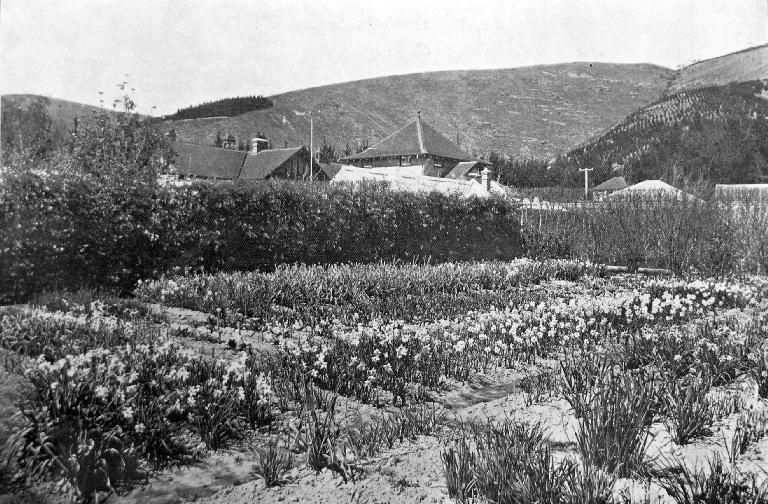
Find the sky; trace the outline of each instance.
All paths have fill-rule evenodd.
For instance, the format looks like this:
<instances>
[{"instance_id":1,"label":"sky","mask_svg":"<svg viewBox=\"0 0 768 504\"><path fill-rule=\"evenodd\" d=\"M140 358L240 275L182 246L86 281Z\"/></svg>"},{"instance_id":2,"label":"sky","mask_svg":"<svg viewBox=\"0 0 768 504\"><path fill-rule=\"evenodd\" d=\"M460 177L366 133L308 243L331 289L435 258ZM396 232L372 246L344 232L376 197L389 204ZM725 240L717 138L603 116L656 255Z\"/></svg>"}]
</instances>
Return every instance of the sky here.
<instances>
[{"instance_id":1,"label":"sky","mask_svg":"<svg viewBox=\"0 0 768 504\"><path fill-rule=\"evenodd\" d=\"M0 93L33 93L98 105L103 98L105 107L122 93L116 85L126 80L141 113L165 114L202 101L241 95L272 94L321 85L394 74L444 70L502 68L579 61L658 64L672 68L768 42L768 0L374 0L27 0L0 0Z\"/></svg>"}]
</instances>

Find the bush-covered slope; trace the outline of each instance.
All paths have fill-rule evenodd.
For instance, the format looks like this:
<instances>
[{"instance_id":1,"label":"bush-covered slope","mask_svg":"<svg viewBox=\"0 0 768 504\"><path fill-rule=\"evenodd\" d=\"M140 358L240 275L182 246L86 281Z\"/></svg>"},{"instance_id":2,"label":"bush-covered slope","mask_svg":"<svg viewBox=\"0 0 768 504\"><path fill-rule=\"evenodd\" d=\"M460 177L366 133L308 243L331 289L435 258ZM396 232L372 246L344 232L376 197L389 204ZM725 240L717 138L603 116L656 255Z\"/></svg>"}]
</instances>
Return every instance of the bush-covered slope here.
<instances>
[{"instance_id":1,"label":"bush-covered slope","mask_svg":"<svg viewBox=\"0 0 768 504\"><path fill-rule=\"evenodd\" d=\"M768 81L750 81L675 93L637 111L592 141L571 151L558 161L558 167L572 170L583 167L595 168L593 180L597 185L612 176L612 167L623 166L625 176L633 182L659 178L674 181L693 181L702 179L716 183L755 183L768 177L768 101L764 97L768 95Z\"/></svg>"}]
</instances>

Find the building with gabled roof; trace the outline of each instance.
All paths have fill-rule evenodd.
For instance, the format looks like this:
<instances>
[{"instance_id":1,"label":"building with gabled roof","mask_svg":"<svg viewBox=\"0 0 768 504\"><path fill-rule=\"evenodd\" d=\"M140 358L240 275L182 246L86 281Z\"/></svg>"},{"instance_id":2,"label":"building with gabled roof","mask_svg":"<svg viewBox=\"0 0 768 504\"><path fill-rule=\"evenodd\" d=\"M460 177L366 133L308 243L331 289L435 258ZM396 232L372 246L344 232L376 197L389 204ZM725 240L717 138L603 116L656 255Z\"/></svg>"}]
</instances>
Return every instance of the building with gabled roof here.
<instances>
[{"instance_id":1,"label":"building with gabled roof","mask_svg":"<svg viewBox=\"0 0 768 504\"><path fill-rule=\"evenodd\" d=\"M309 166L310 158L307 148L302 147L289 148L261 150L254 154L250 153L245 159L241 173L240 180L264 180L273 178L294 179L308 179L310 174ZM314 162L313 179L328 179L318 163Z\"/></svg>"},{"instance_id":2,"label":"building with gabled roof","mask_svg":"<svg viewBox=\"0 0 768 504\"><path fill-rule=\"evenodd\" d=\"M303 147L261 150L257 152L242 151L177 142L173 142L177 154L172 164L177 173L184 177L224 180L265 180L274 178L291 179L308 179L310 174L309 165L309 152ZM315 161L313 175L314 180L330 180L327 174Z\"/></svg>"},{"instance_id":3,"label":"building with gabled roof","mask_svg":"<svg viewBox=\"0 0 768 504\"><path fill-rule=\"evenodd\" d=\"M185 177L227 180L238 180L244 162L247 155L247 151L241 151L180 142L173 142L173 146L176 151L176 156L172 163L177 173Z\"/></svg>"},{"instance_id":4,"label":"building with gabled roof","mask_svg":"<svg viewBox=\"0 0 768 504\"><path fill-rule=\"evenodd\" d=\"M344 157L339 162L363 168L384 168L401 175L422 175L440 177L445 177L461 162L489 163L474 159L424 121L418 113L416 119L362 152Z\"/></svg>"}]
</instances>

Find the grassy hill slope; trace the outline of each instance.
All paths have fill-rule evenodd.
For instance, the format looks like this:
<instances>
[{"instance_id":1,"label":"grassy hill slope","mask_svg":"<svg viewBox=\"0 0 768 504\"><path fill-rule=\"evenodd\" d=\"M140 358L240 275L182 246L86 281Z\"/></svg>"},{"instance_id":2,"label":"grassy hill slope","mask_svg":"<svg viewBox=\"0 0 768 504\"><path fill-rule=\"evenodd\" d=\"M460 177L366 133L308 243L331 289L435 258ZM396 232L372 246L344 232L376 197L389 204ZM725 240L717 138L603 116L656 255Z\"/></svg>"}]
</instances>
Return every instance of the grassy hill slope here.
<instances>
[{"instance_id":1,"label":"grassy hill slope","mask_svg":"<svg viewBox=\"0 0 768 504\"><path fill-rule=\"evenodd\" d=\"M71 128L75 116L83 119L90 118L93 114L106 112L109 114L115 114L116 112L98 107L61 99L31 94L4 94L2 97L2 107L13 106L26 108L32 101L41 100L46 104L46 108L56 128Z\"/></svg>"},{"instance_id":2,"label":"grassy hill slope","mask_svg":"<svg viewBox=\"0 0 768 504\"><path fill-rule=\"evenodd\" d=\"M734 82L742 82L755 80L768 79L768 44L766 44L695 63L679 70L677 75L670 85L669 92L671 93L715 85L722 85Z\"/></svg>"},{"instance_id":3,"label":"grassy hill slope","mask_svg":"<svg viewBox=\"0 0 768 504\"><path fill-rule=\"evenodd\" d=\"M212 144L218 131L226 134L230 132L243 142L262 130L276 147L309 144L309 120L295 113L312 109L315 128L315 145L319 147L322 136L339 149L348 142L353 149L367 139L372 145L414 117L419 109L423 118L452 140L459 136L461 147L471 153L488 153L492 150L514 156L551 157L572 147L609 127L637 109L658 99L675 74L671 69L646 64L626 65L598 63L570 63L497 70L435 72L383 77L306 89L273 96L275 107L230 118L215 118L167 122L166 127L173 127L179 139L197 143Z\"/></svg>"}]
</instances>

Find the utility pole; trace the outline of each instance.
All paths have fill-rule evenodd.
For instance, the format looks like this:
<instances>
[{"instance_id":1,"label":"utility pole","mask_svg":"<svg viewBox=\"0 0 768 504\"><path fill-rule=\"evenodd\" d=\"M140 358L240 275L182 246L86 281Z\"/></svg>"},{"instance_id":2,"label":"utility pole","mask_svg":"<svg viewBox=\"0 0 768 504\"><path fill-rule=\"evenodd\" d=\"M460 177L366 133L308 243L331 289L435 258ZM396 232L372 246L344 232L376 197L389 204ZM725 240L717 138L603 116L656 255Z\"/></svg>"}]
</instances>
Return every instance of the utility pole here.
<instances>
[{"instance_id":1,"label":"utility pole","mask_svg":"<svg viewBox=\"0 0 768 504\"><path fill-rule=\"evenodd\" d=\"M584 182L585 196L585 200L588 199L588 180L589 172L593 171L595 169L593 168L582 168L584 169L579 169L579 172L583 172L584 174Z\"/></svg>"},{"instance_id":2,"label":"utility pole","mask_svg":"<svg viewBox=\"0 0 768 504\"><path fill-rule=\"evenodd\" d=\"M304 112L299 112L294 110L294 113L298 116L304 116L308 115L310 120L310 143L309 147L310 161L310 180L314 179L313 178L313 120L311 115L312 111L311 110Z\"/></svg>"},{"instance_id":3,"label":"utility pole","mask_svg":"<svg viewBox=\"0 0 768 504\"><path fill-rule=\"evenodd\" d=\"M309 148L310 156L310 182L313 178L313 120L311 114L311 110L309 111L310 125L310 144Z\"/></svg>"}]
</instances>

